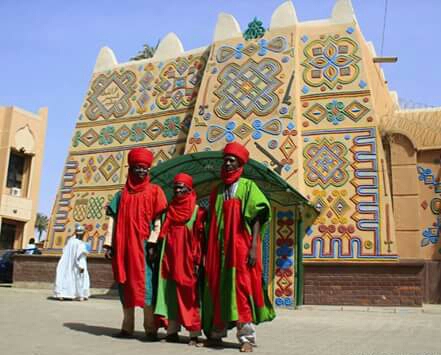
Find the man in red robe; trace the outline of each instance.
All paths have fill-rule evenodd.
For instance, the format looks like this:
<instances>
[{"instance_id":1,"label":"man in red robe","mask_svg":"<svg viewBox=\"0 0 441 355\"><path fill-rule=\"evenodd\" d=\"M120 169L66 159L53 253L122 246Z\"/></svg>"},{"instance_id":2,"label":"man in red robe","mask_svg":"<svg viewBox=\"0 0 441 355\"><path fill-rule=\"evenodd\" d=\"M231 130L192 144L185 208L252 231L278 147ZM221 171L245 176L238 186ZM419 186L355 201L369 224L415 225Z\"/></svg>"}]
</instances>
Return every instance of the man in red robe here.
<instances>
[{"instance_id":1,"label":"man in red robe","mask_svg":"<svg viewBox=\"0 0 441 355\"><path fill-rule=\"evenodd\" d=\"M157 339L157 326L153 312L156 295L155 272L157 275L157 265L155 265L156 243L161 226L160 219L167 206L167 201L163 190L157 185L151 184L149 178L149 171L154 157L150 150L143 148L133 148L128 155L129 170L125 186L122 191L116 193L108 207L107 214L112 216L115 222L111 249L112 265L114 277L119 286L120 298L122 303L124 316L121 331L115 336L122 337L132 337L134 330L134 307L144 307L144 326L147 339L153 341Z\"/></svg>"},{"instance_id":2,"label":"man in red robe","mask_svg":"<svg viewBox=\"0 0 441 355\"><path fill-rule=\"evenodd\" d=\"M227 329L236 326L241 352L252 352L256 341L256 337L254 325L264 321L270 321L276 316L269 299L262 277L262 262L261 237L270 219L270 204L264 195L254 182L241 176L250 154L245 147L238 143L231 143L226 145L223 151L224 155L221 176L223 182L212 191L210 198L209 232L205 265L205 284L203 303L203 328L208 337L207 346L218 346L222 344L221 338L225 336Z\"/></svg>"},{"instance_id":3,"label":"man in red robe","mask_svg":"<svg viewBox=\"0 0 441 355\"><path fill-rule=\"evenodd\" d=\"M193 187L192 177L181 172L174 177L174 197L168 208L165 220L160 235L163 245L163 249L160 267L158 294L155 313L165 317L168 321L167 335L165 340L171 342L179 342L178 330L182 324L190 333L190 345L198 346L203 345L198 340L201 330L201 325L198 286L198 271L201 264L201 244L204 237L204 229L205 211L196 204L197 197Z\"/></svg>"}]
</instances>

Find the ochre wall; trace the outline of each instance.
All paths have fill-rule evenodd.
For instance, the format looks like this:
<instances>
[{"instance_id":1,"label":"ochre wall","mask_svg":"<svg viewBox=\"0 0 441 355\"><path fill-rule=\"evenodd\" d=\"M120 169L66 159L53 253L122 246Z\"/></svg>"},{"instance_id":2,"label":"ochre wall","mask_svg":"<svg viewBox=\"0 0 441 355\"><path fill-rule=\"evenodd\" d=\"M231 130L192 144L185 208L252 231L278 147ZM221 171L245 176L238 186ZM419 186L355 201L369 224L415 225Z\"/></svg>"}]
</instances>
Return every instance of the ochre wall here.
<instances>
[{"instance_id":1,"label":"ochre wall","mask_svg":"<svg viewBox=\"0 0 441 355\"><path fill-rule=\"evenodd\" d=\"M27 245L29 239L34 237L34 227L38 204L42 165L44 153L45 136L46 132L48 111L47 108L41 108L37 114L31 113L15 107L0 107L0 221L3 218L24 223L23 234L15 239L14 248L21 248ZM22 153L26 155L30 161L30 169L26 170L24 176L24 185L27 185L27 189L22 188L21 196L11 196L10 189L6 187L7 174L11 149Z\"/></svg>"}]
</instances>

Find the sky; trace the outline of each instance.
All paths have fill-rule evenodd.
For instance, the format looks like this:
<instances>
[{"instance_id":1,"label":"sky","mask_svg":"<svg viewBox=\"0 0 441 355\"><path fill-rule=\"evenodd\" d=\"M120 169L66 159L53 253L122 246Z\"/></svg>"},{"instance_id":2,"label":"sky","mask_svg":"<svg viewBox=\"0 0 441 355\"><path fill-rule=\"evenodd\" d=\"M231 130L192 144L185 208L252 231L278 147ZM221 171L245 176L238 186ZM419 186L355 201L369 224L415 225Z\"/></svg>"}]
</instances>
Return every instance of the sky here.
<instances>
[{"instance_id":1,"label":"sky","mask_svg":"<svg viewBox=\"0 0 441 355\"><path fill-rule=\"evenodd\" d=\"M154 45L169 32L176 32L186 50L209 45L213 37L218 14L224 12L234 15L244 31L254 16L263 21L265 27L269 27L272 12L284 1L278 0L174 0L155 1L129 0L115 2L98 0L76 0L72 1L52 0L0 0L0 106L17 106L31 112L37 112L40 107L48 107L49 112L39 204L38 211L49 215L56 195L77 117L86 93L100 47L107 46L113 49L119 63L125 62L140 51L145 43ZM398 56L398 63L382 65L390 90L395 90L407 106L441 106L441 71L438 63L441 57L441 48L439 44L441 32L441 0L352 0L356 17L366 40L373 42L379 55L382 43L385 2L388 1L383 51L384 56ZM335 0L293 0L299 21L323 19L330 17Z\"/></svg>"}]
</instances>

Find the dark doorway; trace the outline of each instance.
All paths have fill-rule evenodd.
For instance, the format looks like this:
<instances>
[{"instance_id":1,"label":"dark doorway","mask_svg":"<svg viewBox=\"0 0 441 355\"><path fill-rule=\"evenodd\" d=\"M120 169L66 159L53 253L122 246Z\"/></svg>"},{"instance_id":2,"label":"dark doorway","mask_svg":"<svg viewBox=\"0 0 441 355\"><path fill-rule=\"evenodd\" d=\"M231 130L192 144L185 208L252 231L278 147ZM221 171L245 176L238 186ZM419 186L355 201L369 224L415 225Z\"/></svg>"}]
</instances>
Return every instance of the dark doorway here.
<instances>
[{"instance_id":1,"label":"dark doorway","mask_svg":"<svg viewBox=\"0 0 441 355\"><path fill-rule=\"evenodd\" d=\"M11 249L13 248L16 235L17 228L16 224L4 222L1 224L0 239L0 249Z\"/></svg>"}]
</instances>

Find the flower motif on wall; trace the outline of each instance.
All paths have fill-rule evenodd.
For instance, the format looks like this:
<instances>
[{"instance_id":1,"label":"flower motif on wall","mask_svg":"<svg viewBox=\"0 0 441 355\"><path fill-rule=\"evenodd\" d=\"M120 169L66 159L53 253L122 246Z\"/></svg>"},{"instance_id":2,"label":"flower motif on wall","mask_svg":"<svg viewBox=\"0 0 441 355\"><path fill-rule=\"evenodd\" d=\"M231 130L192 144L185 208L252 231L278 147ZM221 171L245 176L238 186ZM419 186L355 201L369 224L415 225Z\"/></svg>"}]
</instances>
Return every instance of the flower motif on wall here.
<instances>
[{"instance_id":1,"label":"flower motif on wall","mask_svg":"<svg viewBox=\"0 0 441 355\"><path fill-rule=\"evenodd\" d=\"M131 134L130 140L136 142L142 141L145 137L145 130L147 126L148 125L144 122L140 122L132 125Z\"/></svg>"},{"instance_id":2,"label":"flower motif on wall","mask_svg":"<svg viewBox=\"0 0 441 355\"><path fill-rule=\"evenodd\" d=\"M163 137L172 137L177 136L180 130L180 118L176 116L172 116L174 117L167 118L164 123L164 129L162 133Z\"/></svg>"},{"instance_id":3,"label":"flower motif on wall","mask_svg":"<svg viewBox=\"0 0 441 355\"><path fill-rule=\"evenodd\" d=\"M322 40L316 40L309 43L304 49L305 58L302 64L305 69L303 73L304 81L309 85L315 87L326 85L329 89L333 89L338 84L347 84L353 82L358 76L360 69L357 63L361 60L356 54L358 50L358 44L351 39L346 37L329 36Z\"/></svg>"},{"instance_id":4,"label":"flower motif on wall","mask_svg":"<svg viewBox=\"0 0 441 355\"><path fill-rule=\"evenodd\" d=\"M343 102L335 100L332 101L326 105L327 115L327 120L335 125L337 125L342 121L343 121L345 117L344 112L344 108L345 106Z\"/></svg>"},{"instance_id":5,"label":"flower motif on wall","mask_svg":"<svg viewBox=\"0 0 441 355\"><path fill-rule=\"evenodd\" d=\"M113 141L114 127L110 126L108 126L101 129L99 137L99 144L103 145L107 145L112 143Z\"/></svg>"}]
</instances>

